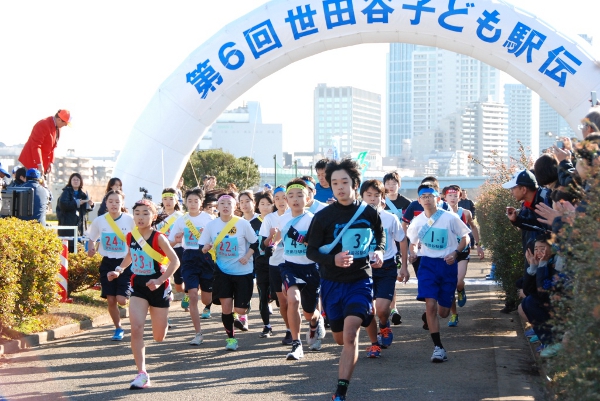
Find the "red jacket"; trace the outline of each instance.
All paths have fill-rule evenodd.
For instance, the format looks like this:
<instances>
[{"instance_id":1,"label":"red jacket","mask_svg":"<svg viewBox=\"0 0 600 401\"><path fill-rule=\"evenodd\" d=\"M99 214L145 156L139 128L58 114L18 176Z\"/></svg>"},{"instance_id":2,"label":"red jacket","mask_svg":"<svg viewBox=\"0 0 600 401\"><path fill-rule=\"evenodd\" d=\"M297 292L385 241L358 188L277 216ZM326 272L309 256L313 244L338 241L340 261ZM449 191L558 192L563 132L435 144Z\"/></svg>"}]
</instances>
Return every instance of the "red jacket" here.
<instances>
[{"instance_id":1,"label":"red jacket","mask_svg":"<svg viewBox=\"0 0 600 401\"><path fill-rule=\"evenodd\" d=\"M43 164L44 170L42 174L47 171L50 164L54 162L54 150L57 146L60 135L60 130L55 126L54 117L51 116L36 123L32 130L31 134L22 151L19 157L19 161L26 169L37 168L39 164Z\"/></svg>"}]
</instances>

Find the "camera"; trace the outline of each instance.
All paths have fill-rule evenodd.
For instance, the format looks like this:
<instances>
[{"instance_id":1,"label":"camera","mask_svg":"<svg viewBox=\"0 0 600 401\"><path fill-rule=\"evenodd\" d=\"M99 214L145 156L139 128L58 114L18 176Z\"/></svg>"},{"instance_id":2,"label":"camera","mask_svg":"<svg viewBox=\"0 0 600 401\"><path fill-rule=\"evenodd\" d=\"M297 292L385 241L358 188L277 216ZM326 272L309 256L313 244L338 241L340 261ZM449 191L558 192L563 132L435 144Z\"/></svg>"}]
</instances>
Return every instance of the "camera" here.
<instances>
[{"instance_id":1,"label":"camera","mask_svg":"<svg viewBox=\"0 0 600 401\"><path fill-rule=\"evenodd\" d=\"M152 196L148 194L148 190L146 188L142 187L140 187L139 190L143 195L142 194L142 199L152 200Z\"/></svg>"}]
</instances>

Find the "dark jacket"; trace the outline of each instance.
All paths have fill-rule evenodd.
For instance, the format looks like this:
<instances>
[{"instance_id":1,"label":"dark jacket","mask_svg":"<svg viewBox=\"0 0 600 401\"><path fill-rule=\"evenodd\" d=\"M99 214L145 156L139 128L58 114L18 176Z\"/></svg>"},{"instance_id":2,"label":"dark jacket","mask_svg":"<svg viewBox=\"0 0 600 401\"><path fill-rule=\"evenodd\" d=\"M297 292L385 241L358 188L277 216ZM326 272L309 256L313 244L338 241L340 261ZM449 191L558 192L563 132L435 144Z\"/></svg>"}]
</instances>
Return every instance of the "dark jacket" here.
<instances>
[{"instance_id":1,"label":"dark jacket","mask_svg":"<svg viewBox=\"0 0 600 401\"><path fill-rule=\"evenodd\" d=\"M34 202L33 215L26 217L21 217L22 220L38 220L44 227L46 224L46 213L48 204L50 197L50 192L44 187L36 180L29 180L20 186L22 188L34 188Z\"/></svg>"},{"instance_id":2,"label":"dark jacket","mask_svg":"<svg viewBox=\"0 0 600 401\"><path fill-rule=\"evenodd\" d=\"M78 226L78 235L82 236L87 229L87 213L94 208L88 210L87 205L89 204L82 202L88 200L88 196L85 192L80 191L76 194L72 187L66 185L57 202L56 212L59 224L62 226ZM67 230L59 230L59 236L72 236L72 233ZM81 204L78 206L77 200L82 200Z\"/></svg>"}]
</instances>

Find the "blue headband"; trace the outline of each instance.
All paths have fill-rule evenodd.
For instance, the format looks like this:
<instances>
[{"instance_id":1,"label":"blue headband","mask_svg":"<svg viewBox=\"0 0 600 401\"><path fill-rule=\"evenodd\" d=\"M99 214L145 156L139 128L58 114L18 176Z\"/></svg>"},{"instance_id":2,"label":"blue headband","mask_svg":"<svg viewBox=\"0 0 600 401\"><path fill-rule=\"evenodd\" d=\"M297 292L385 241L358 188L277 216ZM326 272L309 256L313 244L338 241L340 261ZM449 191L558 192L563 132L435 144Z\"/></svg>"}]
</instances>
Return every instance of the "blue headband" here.
<instances>
[{"instance_id":1,"label":"blue headband","mask_svg":"<svg viewBox=\"0 0 600 401\"><path fill-rule=\"evenodd\" d=\"M284 192L285 194L285 188L281 187L277 187L273 192L273 195L275 195L280 192Z\"/></svg>"},{"instance_id":2,"label":"blue headband","mask_svg":"<svg viewBox=\"0 0 600 401\"><path fill-rule=\"evenodd\" d=\"M420 197L424 194L433 194L435 197L439 197L439 193L433 188L423 188L418 192L418 196Z\"/></svg>"},{"instance_id":3,"label":"blue headband","mask_svg":"<svg viewBox=\"0 0 600 401\"><path fill-rule=\"evenodd\" d=\"M314 190L315 188L314 184L310 181L306 180L304 181L309 188Z\"/></svg>"}]
</instances>

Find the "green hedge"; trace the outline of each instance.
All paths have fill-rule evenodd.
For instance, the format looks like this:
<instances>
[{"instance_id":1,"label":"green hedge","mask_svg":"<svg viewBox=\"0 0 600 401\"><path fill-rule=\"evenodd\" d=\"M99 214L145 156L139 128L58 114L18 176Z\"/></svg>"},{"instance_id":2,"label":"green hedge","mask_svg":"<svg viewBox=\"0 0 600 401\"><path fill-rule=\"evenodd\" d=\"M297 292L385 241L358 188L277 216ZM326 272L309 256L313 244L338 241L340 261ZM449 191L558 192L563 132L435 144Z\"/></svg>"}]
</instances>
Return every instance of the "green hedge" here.
<instances>
[{"instance_id":1,"label":"green hedge","mask_svg":"<svg viewBox=\"0 0 600 401\"><path fill-rule=\"evenodd\" d=\"M84 291L95 285L99 280L99 268L103 257L97 252L91 259L84 250L83 246L79 245L78 248L78 253L70 253L68 259L68 294Z\"/></svg>"},{"instance_id":2,"label":"green hedge","mask_svg":"<svg viewBox=\"0 0 600 401\"><path fill-rule=\"evenodd\" d=\"M56 275L60 268L60 253L62 249L62 243L54 231L45 228L35 221L24 221L14 218L0 219L0 268L2 272L0 276L0 327L10 327L29 318L46 312L51 303L57 299L57 292Z\"/></svg>"}]
</instances>

